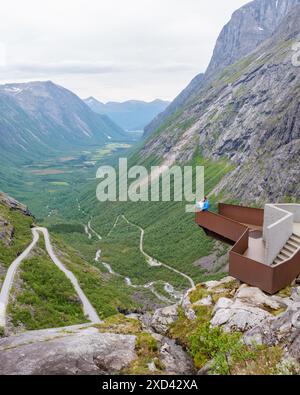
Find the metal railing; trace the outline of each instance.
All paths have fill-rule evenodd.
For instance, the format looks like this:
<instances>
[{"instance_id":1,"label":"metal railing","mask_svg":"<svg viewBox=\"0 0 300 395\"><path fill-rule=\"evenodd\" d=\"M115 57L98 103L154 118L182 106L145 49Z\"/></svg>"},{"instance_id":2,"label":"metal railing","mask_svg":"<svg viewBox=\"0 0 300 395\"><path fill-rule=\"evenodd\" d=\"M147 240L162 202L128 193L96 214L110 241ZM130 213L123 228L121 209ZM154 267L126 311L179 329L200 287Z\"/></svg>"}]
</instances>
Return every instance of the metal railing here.
<instances>
[{"instance_id":1,"label":"metal railing","mask_svg":"<svg viewBox=\"0 0 300 395\"><path fill-rule=\"evenodd\" d=\"M249 237L251 225L263 228L264 210L232 205L219 204L219 214L208 212L196 212L196 223L205 230L220 237L224 240L234 244L229 254L229 271L230 275L245 283L259 288L268 293L273 294L290 284L300 273L300 251L288 260L275 266L271 266L254 260L244 255L249 247Z\"/></svg>"}]
</instances>

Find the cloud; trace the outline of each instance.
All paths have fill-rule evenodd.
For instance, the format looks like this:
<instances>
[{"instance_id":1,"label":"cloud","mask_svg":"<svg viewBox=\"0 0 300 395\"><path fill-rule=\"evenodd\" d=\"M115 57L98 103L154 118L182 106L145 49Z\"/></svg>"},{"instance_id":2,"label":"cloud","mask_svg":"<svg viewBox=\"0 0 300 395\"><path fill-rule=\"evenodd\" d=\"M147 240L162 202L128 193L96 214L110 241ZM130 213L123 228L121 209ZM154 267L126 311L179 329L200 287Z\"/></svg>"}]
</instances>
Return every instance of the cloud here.
<instances>
[{"instance_id":1,"label":"cloud","mask_svg":"<svg viewBox=\"0 0 300 395\"><path fill-rule=\"evenodd\" d=\"M41 74L57 75L58 74L100 74L115 73L126 72L132 69L132 66L117 64L110 63L106 62L92 62L70 61L62 61L64 62L50 63L28 63L6 64L1 70L2 72L17 73L26 75L34 73Z\"/></svg>"},{"instance_id":2,"label":"cloud","mask_svg":"<svg viewBox=\"0 0 300 395\"><path fill-rule=\"evenodd\" d=\"M17 73L24 76L33 74L42 75L80 74L105 74L126 73L130 73L139 71L148 72L161 73L170 72L174 73L182 71L190 71L195 69L189 64L177 63L173 63L157 65L131 64L107 62L91 62L69 61L62 61L64 62L52 63L27 63L9 64L3 61L0 65L0 71L3 73L11 73L9 74Z\"/></svg>"},{"instance_id":3,"label":"cloud","mask_svg":"<svg viewBox=\"0 0 300 395\"><path fill-rule=\"evenodd\" d=\"M72 0L72 2L57 0L27 0L23 2L16 0L1 3L0 41L5 49L6 62L0 50L0 82L19 82L38 79L52 80L82 96L96 96L103 101L135 99L152 100L158 97L171 100L183 89L196 74L204 71L209 62L217 36L234 11L250 0L108 0Z\"/></svg>"}]
</instances>

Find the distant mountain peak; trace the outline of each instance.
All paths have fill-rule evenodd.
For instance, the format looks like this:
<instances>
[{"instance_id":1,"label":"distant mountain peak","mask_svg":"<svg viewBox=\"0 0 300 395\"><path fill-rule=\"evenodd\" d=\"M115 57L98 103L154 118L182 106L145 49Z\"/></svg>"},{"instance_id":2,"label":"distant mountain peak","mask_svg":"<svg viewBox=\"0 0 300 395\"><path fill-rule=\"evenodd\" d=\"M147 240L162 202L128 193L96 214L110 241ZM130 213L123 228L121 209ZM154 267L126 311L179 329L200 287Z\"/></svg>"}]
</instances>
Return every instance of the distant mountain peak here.
<instances>
[{"instance_id":1,"label":"distant mountain peak","mask_svg":"<svg viewBox=\"0 0 300 395\"><path fill-rule=\"evenodd\" d=\"M126 137L122 129L106 117L95 113L75 94L69 90L50 81L35 81L31 82L0 85L0 155L9 162L18 163L39 158L48 153L71 150L77 147L87 147L92 144L103 145L112 140L125 141Z\"/></svg>"},{"instance_id":2,"label":"distant mountain peak","mask_svg":"<svg viewBox=\"0 0 300 395\"><path fill-rule=\"evenodd\" d=\"M103 104L103 103L99 101L99 100L92 96L91 96L87 98L82 100L84 100L84 102L89 103L99 103Z\"/></svg>"},{"instance_id":3,"label":"distant mountain peak","mask_svg":"<svg viewBox=\"0 0 300 395\"><path fill-rule=\"evenodd\" d=\"M122 102L111 101L104 104L91 96L83 101L93 110L93 111L103 115L107 115L116 123L126 130L143 130L144 126L150 122L153 119L169 105L169 102L158 99L148 102L137 100L129 100Z\"/></svg>"}]
</instances>

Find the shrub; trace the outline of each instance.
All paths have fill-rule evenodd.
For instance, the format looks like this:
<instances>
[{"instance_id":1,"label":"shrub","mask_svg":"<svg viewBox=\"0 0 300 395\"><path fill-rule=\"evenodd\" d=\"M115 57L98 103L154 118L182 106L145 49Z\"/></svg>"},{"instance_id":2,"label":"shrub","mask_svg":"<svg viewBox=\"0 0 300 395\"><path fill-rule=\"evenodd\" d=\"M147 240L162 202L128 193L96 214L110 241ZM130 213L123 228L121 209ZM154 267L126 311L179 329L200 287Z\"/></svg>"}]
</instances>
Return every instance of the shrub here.
<instances>
[{"instance_id":1,"label":"shrub","mask_svg":"<svg viewBox=\"0 0 300 395\"><path fill-rule=\"evenodd\" d=\"M152 356L158 351L158 346L156 340L148 333L142 333L137 335L136 346L137 353L139 356L143 356L147 355Z\"/></svg>"},{"instance_id":2,"label":"shrub","mask_svg":"<svg viewBox=\"0 0 300 395\"><path fill-rule=\"evenodd\" d=\"M136 335L136 343L135 348L137 357L131 364L127 370L126 368L123 372L124 374L137 375L143 375L156 374L156 375L164 373L165 368L160 359L159 348L157 342L150 333L143 332ZM155 367L155 372L150 372L149 367L150 363L154 363Z\"/></svg>"},{"instance_id":3,"label":"shrub","mask_svg":"<svg viewBox=\"0 0 300 395\"><path fill-rule=\"evenodd\" d=\"M215 373L224 375L231 374L230 367L236 363L244 361L252 357L254 352L248 349L247 346L242 343L240 333L227 334L220 328L211 328L210 323L206 323L199 326L195 332L189 338L190 348L190 352L194 359L195 365L197 368L201 368L208 362L212 360L213 362L211 370Z\"/></svg>"},{"instance_id":4,"label":"shrub","mask_svg":"<svg viewBox=\"0 0 300 395\"><path fill-rule=\"evenodd\" d=\"M104 322L96 326L99 330L100 332L105 333L113 333L129 335L129 334L133 335L141 332L142 331L142 327L140 321L136 320L137 319L128 318L121 314L118 314L107 318Z\"/></svg>"}]
</instances>

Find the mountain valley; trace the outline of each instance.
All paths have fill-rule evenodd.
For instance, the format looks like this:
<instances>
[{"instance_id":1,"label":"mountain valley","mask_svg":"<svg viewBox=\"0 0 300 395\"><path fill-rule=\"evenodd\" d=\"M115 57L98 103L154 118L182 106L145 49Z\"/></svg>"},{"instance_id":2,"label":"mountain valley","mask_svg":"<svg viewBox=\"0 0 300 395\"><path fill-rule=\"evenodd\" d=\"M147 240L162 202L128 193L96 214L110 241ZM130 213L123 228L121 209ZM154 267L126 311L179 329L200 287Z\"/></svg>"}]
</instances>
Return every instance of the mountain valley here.
<instances>
[{"instance_id":1,"label":"mountain valley","mask_svg":"<svg viewBox=\"0 0 300 395\"><path fill-rule=\"evenodd\" d=\"M156 100L150 103L135 101L103 104L92 97L82 100L70 91L49 81L0 85L0 270L0 350L4 357L0 359L0 374L61 374L158 374L300 374L300 338L293 314L300 300L300 289L298 281L272 296L228 276L229 245L220 240L216 240L196 225L194 213L185 213L186 202L128 201L100 202L95 194L100 180L95 177L99 166L117 167L119 159L127 157L129 166L144 166L149 172L152 166L172 165L191 166L195 175L197 165L205 168L205 194L209 197L211 213L217 212L218 202L263 207L265 203L300 202L300 68L293 63L294 47L300 36L300 0L255 0L238 9L220 33L207 72L198 74L172 103ZM3 290L14 264L16 268L11 285L3 297ZM19 353L32 356L32 364L26 365L26 359L18 360ZM170 185L175 196L176 181L171 177ZM86 302L94 314L85 313ZM78 353L73 352L74 344L79 344ZM55 358L48 358L51 349Z\"/></svg>"}]
</instances>

